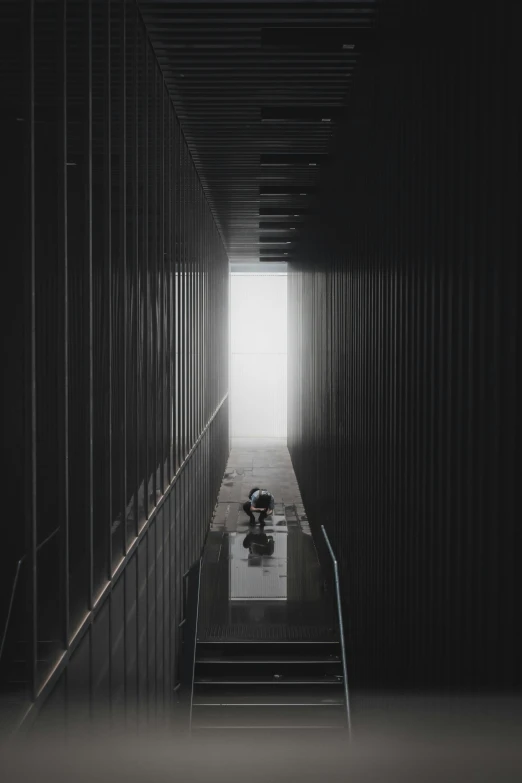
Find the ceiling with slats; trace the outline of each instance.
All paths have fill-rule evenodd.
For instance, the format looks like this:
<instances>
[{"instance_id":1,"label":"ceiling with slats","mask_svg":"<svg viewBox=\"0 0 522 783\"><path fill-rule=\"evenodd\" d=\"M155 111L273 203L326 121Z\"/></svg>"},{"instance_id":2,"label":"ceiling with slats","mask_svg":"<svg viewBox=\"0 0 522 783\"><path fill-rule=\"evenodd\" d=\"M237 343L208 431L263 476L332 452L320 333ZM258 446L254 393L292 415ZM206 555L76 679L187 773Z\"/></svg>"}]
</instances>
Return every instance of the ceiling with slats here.
<instances>
[{"instance_id":1,"label":"ceiling with slats","mask_svg":"<svg viewBox=\"0 0 522 783\"><path fill-rule=\"evenodd\" d=\"M190 149L232 264L284 263L298 252L300 225L313 213L320 168L326 163L339 111L346 102L365 40L371 36L376 20L376 0L293 2L211 2L167 0L140 0L139 4Z\"/></svg>"}]
</instances>

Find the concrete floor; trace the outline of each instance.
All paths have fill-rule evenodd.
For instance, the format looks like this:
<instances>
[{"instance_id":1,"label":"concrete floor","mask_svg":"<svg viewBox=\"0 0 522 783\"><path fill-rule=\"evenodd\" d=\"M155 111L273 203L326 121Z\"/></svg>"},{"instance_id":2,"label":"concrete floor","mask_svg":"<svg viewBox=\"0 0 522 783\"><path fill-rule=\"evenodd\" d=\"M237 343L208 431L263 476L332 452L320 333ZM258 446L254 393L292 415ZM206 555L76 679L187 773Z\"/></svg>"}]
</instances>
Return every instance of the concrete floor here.
<instances>
[{"instance_id":1,"label":"concrete floor","mask_svg":"<svg viewBox=\"0 0 522 783\"><path fill-rule=\"evenodd\" d=\"M276 513L283 513L283 507L295 506L299 517L305 517L301 496L286 444L286 439L254 438L233 438L230 456L218 500L218 505L244 503L248 498L249 490L255 486L269 490L276 499Z\"/></svg>"}]
</instances>

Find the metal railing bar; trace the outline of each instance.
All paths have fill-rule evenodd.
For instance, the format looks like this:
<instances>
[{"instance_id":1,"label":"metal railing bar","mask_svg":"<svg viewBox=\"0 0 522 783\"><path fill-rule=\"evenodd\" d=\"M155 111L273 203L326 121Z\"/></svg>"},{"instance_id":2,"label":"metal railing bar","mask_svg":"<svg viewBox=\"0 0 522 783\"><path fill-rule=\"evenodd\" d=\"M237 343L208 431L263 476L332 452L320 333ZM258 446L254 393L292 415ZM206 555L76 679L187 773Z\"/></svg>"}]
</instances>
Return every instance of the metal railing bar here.
<instances>
[{"instance_id":1,"label":"metal railing bar","mask_svg":"<svg viewBox=\"0 0 522 783\"><path fill-rule=\"evenodd\" d=\"M60 527L58 527L50 534L40 543L37 545L36 550L37 552L47 543L60 531Z\"/></svg>"},{"instance_id":2,"label":"metal railing bar","mask_svg":"<svg viewBox=\"0 0 522 783\"><path fill-rule=\"evenodd\" d=\"M8 631L17 587L21 566L27 557L27 552L17 561L9 603L4 630L0 644L0 661L1 661L4 649ZM36 546L36 553L59 532L60 528L58 527L41 542Z\"/></svg>"},{"instance_id":3,"label":"metal railing bar","mask_svg":"<svg viewBox=\"0 0 522 783\"><path fill-rule=\"evenodd\" d=\"M8 630L13 606L14 602L14 598L20 570L23 561L25 557L25 556L19 560L17 564L8 608L5 626L2 638L0 645L0 661L1 661L3 653Z\"/></svg>"},{"instance_id":4,"label":"metal railing bar","mask_svg":"<svg viewBox=\"0 0 522 783\"><path fill-rule=\"evenodd\" d=\"M39 689L35 700L29 704L26 711L13 730L15 734L31 717L35 716L45 697L50 691L56 681L68 663L72 655L103 605L103 601L98 600L96 604L88 611L69 642L69 645ZM228 391L218 405L189 453L178 469L175 475L142 527L139 534L133 541L129 547L127 553L114 573L104 592L104 597L110 593L129 560L133 555L147 531L157 512L161 507L180 476L183 469L215 419L229 396ZM21 559L20 566L24 559L25 555Z\"/></svg>"},{"instance_id":5,"label":"metal railing bar","mask_svg":"<svg viewBox=\"0 0 522 783\"><path fill-rule=\"evenodd\" d=\"M194 628L194 641L192 665L191 687L190 704L189 727L189 734L192 734L192 720L193 708L194 686L194 681L196 656L198 637L199 610L200 600L201 575L202 567L202 556L200 556L199 560L197 593L196 614Z\"/></svg>"},{"instance_id":6,"label":"metal railing bar","mask_svg":"<svg viewBox=\"0 0 522 783\"><path fill-rule=\"evenodd\" d=\"M342 613L341 594L337 560L327 534L325 527L321 524L321 529L330 555L333 563L336 592L337 606L342 659L343 677L343 683L344 687L346 708L347 726L350 740L351 738L351 720L349 694L345 644L344 633L344 627Z\"/></svg>"}]
</instances>

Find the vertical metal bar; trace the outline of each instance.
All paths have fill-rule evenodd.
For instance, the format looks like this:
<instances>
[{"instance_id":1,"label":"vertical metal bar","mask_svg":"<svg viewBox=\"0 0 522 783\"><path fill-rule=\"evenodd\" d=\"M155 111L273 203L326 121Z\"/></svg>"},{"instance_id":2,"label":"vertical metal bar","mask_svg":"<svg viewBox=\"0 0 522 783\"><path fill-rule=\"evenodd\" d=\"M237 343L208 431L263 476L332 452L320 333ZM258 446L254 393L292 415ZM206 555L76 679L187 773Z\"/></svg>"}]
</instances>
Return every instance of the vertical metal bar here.
<instances>
[{"instance_id":1,"label":"vertical metal bar","mask_svg":"<svg viewBox=\"0 0 522 783\"><path fill-rule=\"evenodd\" d=\"M144 234L143 249L144 284L144 299L145 303L144 312L143 375L144 403L143 409L144 425L143 430L144 434L142 447L144 469L142 474L143 478L144 513L147 520L149 512L149 463L148 454L149 439L148 415L149 393L148 388L150 379L148 369L149 353L149 307L149 263L148 252L149 232L148 228L149 218L149 64L149 52L148 41L144 38L144 92L142 97L144 117L144 144L143 219L143 230ZM145 552L145 617L143 621L145 628L145 655L146 709L148 717L150 704L149 657L149 580L148 576L149 558L149 534L147 533L144 540ZM140 19L139 30L143 34L142 24Z\"/></svg>"},{"instance_id":2,"label":"vertical metal bar","mask_svg":"<svg viewBox=\"0 0 522 783\"><path fill-rule=\"evenodd\" d=\"M160 325L158 314L161 287L160 280L161 275L160 238L160 232L161 204L159 192L159 125L158 94L159 90L158 79L158 67L153 56L153 78L154 82L153 99L153 174L152 189L154 196L152 215L154 234L152 245L153 251L153 273L152 277L153 289L153 297L151 303L153 319L153 329L151 334L153 341L152 361L153 365L153 392L152 407L153 429L153 448L154 504L155 506L158 487L160 460L160 439L158 435L158 424L160 419L159 402L160 398L159 357L159 351L161 346L160 331Z\"/></svg>"},{"instance_id":3,"label":"vertical metal bar","mask_svg":"<svg viewBox=\"0 0 522 783\"><path fill-rule=\"evenodd\" d=\"M133 349L134 358L135 408L135 422L134 461L135 477L133 490L134 494L135 533L138 536L140 523L139 514L140 460L140 404L139 393L140 389L139 380L139 332L140 294L138 282L139 278L139 245L140 239L139 206L139 144L140 140L139 129L139 98L138 65L139 47L138 43L139 21L137 8L133 5L133 30L134 34L133 71L134 132L133 137L133 175L132 179L134 207L134 245L133 249L134 279L135 338Z\"/></svg>"},{"instance_id":4,"label":"vertical metal bar","mask_svg":"<svg viewBox=\"0 0 522 783\"><path fill-rule=\"evenodd\" d=\"M202 401L202 426L204 426L208 420L207 413L207 400L208 392L207 388L206 361L206 336L208 315L206 297L207 275L207 238L205 214L205 206L204 195L202 192L201 203L201 222L202 244L202 266L201 268L202 280L202 371L201 386L203 390ZM208 433L205 437L205 443L208 439Z\"/></svg>"},{"instance_id":5,"label":"vertical metal bar","mask_svg":"<svg viewBox=\"0 0 522 783\"><path fill-rule=\"evenodd\" d=\"M87 479L88 489L87 532L89 565L88 606L92 609L93 595L93 507L94 500L93 493L93 292L92 269L92 0L87 0L86 58L87 71L85 89L87 126L85 155L87 163L86 170L87 177L86 186L85 217L86 224L85 253L87 284L87 305L86 310L88 378L88 412L87 416L88 438L88 451L87 460L88 474Z\"/></svg>"},{"instance_id":6,"label":"vertical metal bar","mask_svg":"<svg viewBox=\"0 0 522 783\"><path fill-rule=\"evenodd\" d=\"M104 132L104 167L106 242L106 273L105 284L107 288L108 311L107 315L108 333L107 337L109 354L108 371L108 449L107 460L108 474L107 479L108 495L106 507L108 532L107 539L108 552L107 577L111 578L113 573L112 518L112 423L113 387L113 335L112 318L113 314L112 301L112 175L111 119L112 105L111 80L111 0L105 0L105 27L106 43L104 84L105 92L104 110L105 114ZM123 536L125 531L122 525Z\"/></svg>"},{"instance_id":7,"label":"vertical metal bar","mask_svg":"<svg viewBox=\"0 0 522 783\"><path fill-rule=\"evenodd\" d=\"M127 242L127 60L126 56L127 44L127 21L126 8L127 0L120 0L121 10L121 23L119 36L121 48L121 100L119 172L120 178L120 224L119 228L120 236L121 269L123 290L123 355L121 359L122 363L122 399L121 397L123 423L121 455L123 476L122 486L123 496L119 501L119 505L123 511L124 537L124 555L128 550L127 519L128 492L127 481L127 406L126 402L127 388L127 362L128 340L127 327L128 319Z\"/></svg>"},{"instance_id":8,"label":"vertical metal bar","mask_svg":"<svg viewBox=\"0 0 522 783\"><path fill-rule=\"evenodd\" d=\"M180 465L185 457L185 428L186 424L185 405L186 394L185 347L186 321L186 308L185 295L186 291L185 278L185 208L185 166L183 142L181 127L180 129L179 147L180 169L180 262L180 416L179 420L180 428Z\"/></svg>"},{"instance_id":9,"label":"vertical metal bar","mask_svg":"<svg viewBox=\"0 0 522 783\"><path fill-rule=\"evenodd\" d=\"M167 306L167 390L166 395L167 417L167 485L172 479L174 472L172 449L173 435L173 412L172 408L173 382L172 374L173 368L173 296L172 277L173 271L172 214L173 204L172 191L173 187L172 176L172 128L171 113L168 92L165 86L166 136L167 154L166 167L167 171L166 194L167 230L166 243L167 277L166 302Z\"/></svg>"},{"instance_id":10,"label":"vertical metal bar","mask_svg":"<svg viewBox=\"0 0 522 783\"><path fill-rule=\"evenodd\" d=\"M181 416L182 412L181 405L182 393L181 389L182 379L181 345L182 305L181 290L182 271L181 264L181 205L182 201L181 184L181 163L180 130L179 124L176 118L174 125L176 133L175 146L175 172L176 202L176 256L175 260L176 276L176 472L181 464L181 445L182 431Z\"/></svg>"},{"instance_id":11,"label":"vertical metal bar","mask_svg":"<svg viewBox=\"0 0 522 783\"><path fill-rule=\"evenodd\" d=\"M192 243L193 247L192 258L192 272L193 308L194 312L192 334L192 386L193 390L192 397L192 423L193 429L192 444L197 442L197 401L199 394L196 371L196 345L197 323L199 316L199 312L197 307L196 288L197 261L196 216L196 183L197 177L194 165L192 163ZM198 549L198 528L201 520L198 518L199 498L196 493L198 470L199 444L193 454L192 467L191 490L193 517L194 548L192 557L194 558Z\"/></svg>"},{"instance_id":12,"label":"vertical metal bar","mask_svg":"<svg viewBox=\"0 0 522 783\"><path fill-rule=\"evenodd\" d=\"M160 180L161 212L160 249L159 258L161 273L159 278L160 282L159 298L160 302L160 366L159 370L160 410L160 480L161 484L160 488L163 495L166 485L166 471L168 460L166 464L165 433L165 403L167 383L165 357L167 341L165 339L167 315L165 296L166 287L165 282L166 267L165 258L165 232L166 228L165 221L165 91L163 79L160 79L160 102L161 106L160 117Z\"/></svg>"},{"instance_id":13,"label":"vertical metal bar","mask_svg":"<svg viewBox=\"0 0 522 783\"><path fill-rule=\"evenodd\" d=\"M139 350L140 328L139 315L140 311L139 274L140 225L139 220L139 167L140 163L139 154L140 135L139 106L139 83L138 60L140 52L139 39L139 21L137 5L132 4L133 26L133 51L132 55L133 65L132 71L133 77L133 119L132 148L133 158L132 181L134 220L133 244L134 290L134 318L135 322L133 351L135 395L134 404L135 425L134 442L134 480L132 489L134 496L135 536L139 534L140 522L139 499L140 475L140 421ZM139 630L142 619L140 609L140 590L139 547L135 553L136 564L135 594L136 610L136 711L138 716L140 705L141 693L139 671L140 667Z\"/></svg>"},{"instance_id":14,"label":"vertical metal bar","mask_svg":"<svg viewBox=\"0 0 522 783\"><path fill-rule=\"evenodd\" d=\"M186 309L185 360L186 388L185 411L186 423L185 432L186 436L185 447L185 458L188 454L192 444L191 419L191 404L192 388L191 365L191 335L193 315L191 297L191 276L192 272L191 263L192 246L191 227L191 163L185 139L183 141L185 164L185 195L186 203L184 228L185 234L185 243ZM190 559L190 519L191 513L190 504L186 502L186 509L187 529L189 537L189 547L188 556ZM186 481L185 485L186 497L190 491L190 470L184 470ZM190 561L186 561L185 570L189 567Z\"/></svg>"},{"instance_id":15,"label":"vertical metal bar","mask_svg":"<svg viewBox=\"0 0 522 783\"><path fill-rule=\"evenodd\" d=\"M159 370L160 364L159 355L161 343L159 313L161 263L160 254L161 236L160 238L161 200L159 186L159 137L158 70L154 55L151 50L151 85L152 94L151 101L150 138L149 142L150 154L150 178L149 182L150 200L150 221L152 234L149 245L150 315L151 321L149 329L151 350L150 365L152 378L149 383L151 391L150 411L152 419L151 452L151 464L149 468L154 487L154 496L159 486L158 480L160 459L159 454L160 439L159 434L160 411L159 406L160 395L159 386ZM150 508L156 504L155 499Z\"/></svg>"},{"instance_id":16,"label":"vertical metal bar","mask_svg":"<svg viewBox=\"0 0 522 783\"><path fill-rule=\"evenodd\" d=\"M178 170L177 149L177 120L172 108L170 106L171 128L171 186L173 196L171 206L171 241L172 301L172 385L171 394L172 416L172 449L173 453L172 460L172 475L176 474L178 463L177 443L178 433L178 364L177 347L179 310L178 305L178 231L178 206L179 202L177 174Z\"/></svg>"},{"instance_id":17,"label":"vertical metal bar","mask_svg":"<svg viewBox=\"0 0 522 783\"><path fill-rule=\"evenodd\" d=\"M148 442L150 446L148 450L149 462L147 476L147 480L151 482L150 491L152 501L149 507L149 514L156 503L157 475L157 349L158 340L157 317L158 275L157 218L158 205L157 190L157 90L156 67L153 55L149 52L150 66L147 70L148 78L147 100L150 101L149 134L148 197L149 201L148 220L149 239L148 244L148 272L147 276L148 286L147 304L148 316L148 338L147 342L149 353L147 365L150 371L147 386L149 396L147 409L148 415Z\"/></svg>"},{"instance_id":18,"label":"vertical metal bar","mask_svg":"<svg viewBox=\"0 0 522 783\"><path fill-rule=\"evenodd\" d=\"M150 85L149 50L148 41L144 38L144 57L145 89L143 98L144 122L144 154L145 158L143 191L144 195L144 207L143 226L144 234L143 253L144 275L144 299L145 303L144 312L144 345L143 368L144 410L143 408L144 422L143 456L144 466L143 478L144 484L144 513L147 520L149 513L149 476L150 472L149 457L149 412L150 390L149 385L151 381L149 370L150 352L150 320L149 316L150 288L149 241L150 237L149 224L150 163L149 152L150 141L149 134L149 103Z\"/></svg>"},{"instance_id":19,"label":"vertical metal bar","mask_svg":"<svg viewBox=\"0 0 522 783\"><path fill-rule=\"evenodd\" d=\"M172 445L171 468L171 480L177 470L176 454L176 384L177 362L176 355L177 313L176 259L177 255L176 244L176 230L177 226L176 219L177 204L176 181L176 144L175 140L176 126L175 116L169 99L169 136L171 140L170 145L170 189L171 193L170 214L170 225L171 237L170 241L171 301L171 391L169 402L171 409L171 435Z\"/></svg>"},{"instance_id":20,"label":"vertical metal bar","mask_svg":"<svg viewBox=\"0 0 522 783\"><path fill-rule=\"evenodd\" d=\"M29 678L33 701L36 697L37 686L37 529L36 412L36 333L35 242L35 53L35 0L28 0L26 11L27 39L27 67L26 100L27 120L25 124L26 129L27 163L26 173L27 181L27 225L26 240L27 244L28 298L27 302L29 330L28 339L26 343L27 357L27 408L30 412L29 423L27 434L27 454L29 455L27 469L28 488L27 495L27 541L30 558L27 601L30 651L29 662Z\"/></svg>"},{"instance_id":21,"label":"vertical metal bar","mask_svg":"<svg viewBox=\"0 0 522 783\"><path fill-rule=\"evenodd\" d=\"M199 198L198 185L198 179L196 174L194 185L194 234L195 238L194 279L197 317L196 318L196 330L194 338L194 348L195 380L194 385L196 389L195 406L195 424L196 438L199 437L201 430L200 411L201 399L201 391L199 367L199 330L201 319L201 303L199 299L199 264L201 241L199 219L201 202ZM197 524L201 525L200 518ZM197 497L201 502L201 496Z\"/></svg>"},{"instance_id":22,"label":"vertical metal bar","mask_svg":"<svg viewBox=\"0 0 522 783\"><path fill-rule=\"evenodd\" d=\"M184 366L183 360L184 350L184 321L185 317L184 296L184 250L183 217L184 213L183 170L183 154L181 129L179 123L177 124L178 134L178 256L178 373L178 424L179 428L178 437L178 445L179 453L178 468L184 459Z\"/></svg>"},{"instance_id":23,"label":"vertical metal bar","mask_svg":"<svg viewBox=\"0 0 522 783\"><path fill-rule=\"evenodd\" d=\"M184 430L184 443L183 458L186 459L189 449L189 399L190 391L189 358L190 303L189 296L189 259L190 247L188 226L189 222L189 175L188 156L184 137L182 137L183 151L183 237L184 299L184 315L183 319L184 329L184 349L183 354L184 376L184 404L183 408ZM184 470L184 490L186 490L186 474ZM184 513L185 521L187 518L187 512L186 507ZM184 566L186 571L186 560Z\"/></svg>"},{"instance_id":24,"label":"vertical metal bar","mask_svg":"<svg viewBox=\"0 0 522 783\"><path fill-rule=\"evenodd\" d=\"M63 221L60 239L60 250L63 260L63 312L64 326L62 354L63 364L63 382L62 393L64 437L63 444L63 480L64 492L63 527L61 539L61 561L62 641L64 648L68 647L69 633L69 466L69 440L68 435L69 427L68 340L69 336L68 309L68 289L67 180L67 0L61 0L60 15L60 49L59 64L60 70L58 104L61 109L59 142L60 150L57 158L61 163L61 170L58 178L59 186L59 207Z\"/></svg>"},{"instance_id":25,"label":"vertical metal bar","mask_svg":"<svg viewBox=\"0 0 522 783\"><path fill-rule=\"evenodd\" d=\"M207 315L205 298L206 248L206 242L204 196L200 182L200 200L201 204L200 209L201 243L200 258L201 258L200 269L201 301L200 349L201 353L201 376L200 387L203 391L201 397L201 428L205 426L207 421L206 412L206 395L205 352L205 335ZM205 463L205 476L207 476L207 466ZM208 437L209 436L205 435L205 445Z\"/></svg>"},{"instance_id":26,"label":"vertical metal bar","mask_svg":"<svg viewBox=\"0 0 522 783\"><path fill-rule=\"evenodd\" d=\"M200 432L199 410L201 395L201 388L199 382L199 326L201 315L201 311L199 297L199 252L200 248L199 225L199 207L200 205L198 189L198 175L194 169L194 295L196 314L194 337L194 386L195 390L194 407L194 423L195 437L196 441Z\"/></svg>"},{"instance_id":27,"label":"vertical metal bar","mask_svg":"<svg viewBox=\"0 0 522 783\"><path fill-rule=\"evenodd\" d=\"M167 311L167 383L166 398L168 431L167 436L168 449L167 456L167 485L171 480L174 472L172 461L172 366L172 353L173 349L172 338L172 312L173 302L172 297L173 293L172 288L172 192L173 185L172 178L172 121L167 89L165 85L164 92L164 98L167 126L166 142L167 146L167 160L166 164L167 176L166 188L167 232L166 242L167 274L166 299Z\"/></svg>"},{"instance_id":28,"label":"vertical metal bar","mask_svg":"<svg viewBox=\"0 0 522 783\"><path fill-rule=\"evenodd\" d=\"M164 266L163 257L162 226L162 198L160 190L161 180L160 165L161 161L162 129L161 125L163 118L160 106L160 99L162 92L162 82L159 67L154 59L154 110L155 132L154 168L155 208L154 216L155 236L154 248L156 256L154 267L156 280L154 288L155 294L153 302L156 340L154 351L154 384L155 388L154 401L154 472L157 477L156 486L156 495L158 489L162 490L163 458L161 453L162 431L159 427L162 423L162 390L163 378L159 375L162 366L160 357L163 346L162 335L162 297L163 293L162 276ZM162 696L158 669L160 638L159 628L163 618L159 612L158 597L158 585L162 575L158 554L162 547L161 538L164 527L164 522L160 527L158 515L156 515L154 526L154 623L155 637L154 641L155 679L155 709L156 717L161 709Z\"/></svg>"},{"instance_id":29,"label":"vertical metal bar","mask_svg":"<svg viewBox=\"0 0 522 783\"><path fill-rule=\"evenodd\" d=\"M179 200L179 165L178 126L177 119L172 111L173 154L172 152L173 162L172 185L174 193L173 218L173 283L174 287L173 296L173 332L174 369L173 388L173 415L174 419L173 434L174 448L173 473L177 472L179 461L179 452L178 448L179 438Z\"/></svg>"},{"instance_id":30,"label":"vertical metal bar","mask_svg":"<svg viewBox=\"0 0 522 783\"><path fill-rule=\"evenodd\" d=\"M210 384L206 385L211 376L210 371L209 360L211 355L209 343L210 339L210 325L211 321L210 306L210 254L209 249L210 241L209 236L207 215L205 214L204 224L205 230L205 316L206 318L205 327L205 390L206 388L205 401L206 406L205 413L205 421L209 420L211 407L210 402Z\"/></svg>"},{"instance_id":31,"label":"vertical metal bar","mask_svg":"<svg viewBox=\"0 0 522 783\"><path fill-rule=\"evenodd\" d=\"M201 185L198 177L198 216L197 220L198 240L198 280L199 302L198 341L198 388L200 389L199 400L199 425L198 430L201 434L206 423L204 417L204 412L203 408L204 402L203 361L203 346L202 342L203 334L204 315L203 302L203 262L204 240L204 213L203 209L204 201Z\"/></svg>"},{"instance_id":32,"label":"vertical metal bar","mask_svg":"<svg viewBox=\"0 0 522 783\"><path fill-rule=\"evenodd\" d=\"M198 408L200 391L198 386L197 359L197 345L198 323L200 315L198 304L197 289L198 243L197 230L197 174L193 165L192 202L192 226L193 242L192 265L193 291L193 304L194 312L192 342L192 363L193 385L193 411L192 415L193 425L193 443L196 442L199 434L198 425ZM196 523L195 527L196 543L197 541L197 527L200 523L197 514L197 502L195 508L195 513ZM197 479L197 455L195 454L196 459L194 471L193 488Z\"/></svg>"},{"instance_id":33,"label":"vertical metal bar","mask_svg":"<svg viewBox=\"0 0 522 783\"><path fill-rule=\"evenodd\" d=\"M173 388L173 353L174 349L173 338L173 319L174 315L173 288L173 190L174 184L172 174L173 157L172 153L173 143L173 119L168 92L165 85L164 99L167 122L167 192L168 229L167 240L168 265L167 272L168 277L167 294L168 332L168 375L167 398L169 431L168 432L168 483L172 480L175 470L175 464L173 456L173 406L172 402ZM173 525L173 520L175 512L175 504L172 492L167 504L168 512L168 562L169 566L168 593L168 649L167 664L169 668L169 680L170 688L168 704L169 712L169 724L173 687L176 683L175 678L175 662L176 652L173 631L175 624L175 602L174 598L175 580L173 557L175 544L175 529Z\"/></svg>"},{"instance_id":34,"label":"vertical metal bar","mask_svg":"<svg viewBox=\"0 0 522 783\"><path fill-rule=\"evenodd\" d=\"M191 447L195 442L197 438L196 431L196 397L197 393L195 367L195 345L196 325L198 314L196 303L196 287L195 283L196 269L196 232L195 219L196 215L195 208L195 193L196 175L194 167L191 159L191 267L191 291L192 323L190 339L191 341L191 366L190 370L192 386L191 401L191 426L192 430L190 443Z\"/></svg>"},{"instance_id":35,"label":"vertical metal bar","mask_svg":"<svg viewBox=\"0 0 522 783\"><path fill-rule=\"evenodd\" d=\"M188 331L188 380L189 384L188 403L188 436L187 453L194 443L193 426L193 404L194 388L193 365L193 336L195 315L193 297L194 252L193 233L193 173L192 162L187 150L187 157L189 166L188 177L188 219L187 223L188 255L188 306L189 310ZM189 504L190 513L192 511L191 504Z\"/></svg>"},{"instance_id":36,"label":"vertical metal bar","mask_svg":"<svg viewBox=\"0 0 522 783\"><path fill-rule=\"evenodd\" d=\"M197 269L199 313L198 324L198 381L197 385L200 392L198 398L198 434L201 433L205 424L203 413L203 407L204 391L202 369L202 331L204 315L203 304L203 291L202 287L203 261L202 262L204 237L203 230L203 195L201 191L201 186L198 179L198 191L197 189L198 201L197 230L198 234L198 250Z\"/></svg>"},{"instance_id":37,"label":"vertical metal bar","mask_svg":"<svg viewBox=\"0 0 522 783\"><path fill-rule=\"evenodd\" d=\"M105 0L105 27L106 43L104 84L105 90L104 114L105 112L104 167L106 239L106 280L108 304L107 318L108 330L108 350L109 354L108 369L108 446L107 462L108 474L107 479L108 495L106 504L108 533L107 537L108 549L108 557L107 572L109 580L113 576L112 514L112 488L113 468L112 464L113 408L113 351L112 262L112 127L111 119L112 105L111 76L111 24L112 0ZM114 680L113 669L113 627L114 617L113 597L111 593L108 600L108 671L109 716L113 717L113 684ZM122 520L119 536L125 537L125 527ZM118 559L121 555L121 546L118 546Z\"/></svg>"},{"instance_id":38,"label":"vertical metal bar","mask_svg":"<svg viewBox=\"0 0 522 783\"><path fill-rule=\"evenodd\" d=\"M199 229L200 235L199 258L199 277L200 305L199 346L199 388L201 389L200 412L200 429L202 430L206 423L205 416L205 397L204 355L204 338L205 318L206 318L204 297L205 265L205 206L204 195L199 182Z\"/></svg>"},{"instance_id":39,"label":"vertical metal bar","mask_svg":"<svg viewBox=\"0 0 522 783\"><path fill-rule=\"evenodd\" d=\"M121 268L123 291L123 320L122 393L121 397L123 426L122 441L120 452L122 463L122 496L118 504L123 513L124 537L123 548L124 556L128 555L127 482L127 364L128 338L127 334L128 322L127 235L127 81L127 29L126 0L120 0L121 11L119 37L121 47L120 120L120 148L119 161L120 191L119 195L120 221L119 229L120 237ZM129 693L127 672L129 660L128 648L129 640L127 619L128 609L127 573L125 571L123 589L123 711L126 723L128 719L128 709Z\"/></svg>"},{"instance_id":40,"label":"vertical metal bar","mask_svg":"<svg viewBox=\"0 0 522 783\"><path fill-rule=\"evenodd\" d=\"M187 148L188 174L188 219L187 223L188 241L188 296L189 318L188 341L188 377L189 383L188 406L188 437L187 452L189 452L194 442L193 433L193 400L194 390L192 365L193 339L194 320L195 316L193 298L193 267L194 257L193 234L193 176L192 161L189 152ZM189 497L190 499L191 476L191 470L188 474L189 484ZM192 509L189 500L189 520L192 516Z\"/></svg>"}]
</instances>

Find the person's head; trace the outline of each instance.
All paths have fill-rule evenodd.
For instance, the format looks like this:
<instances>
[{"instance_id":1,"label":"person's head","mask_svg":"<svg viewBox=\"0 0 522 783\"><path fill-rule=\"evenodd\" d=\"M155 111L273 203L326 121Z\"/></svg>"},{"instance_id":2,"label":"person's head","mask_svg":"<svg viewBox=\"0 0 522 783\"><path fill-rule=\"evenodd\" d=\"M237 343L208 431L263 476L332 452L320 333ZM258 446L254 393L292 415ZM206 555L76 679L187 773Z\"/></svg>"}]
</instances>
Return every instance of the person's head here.
<instances>
[{"instance_id":1,"label":"person's head","mask_svg":"<svg viewBox=\"0 0 522 783\"><path fill-rule=\"evenodd\" d=\"M259 496L257 500L257 507L259 508L268 509L270 504L270 496L267 490L261 490Z\"/></svg>"}]
</instances>

